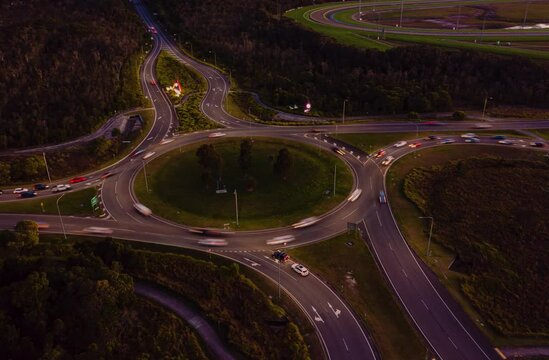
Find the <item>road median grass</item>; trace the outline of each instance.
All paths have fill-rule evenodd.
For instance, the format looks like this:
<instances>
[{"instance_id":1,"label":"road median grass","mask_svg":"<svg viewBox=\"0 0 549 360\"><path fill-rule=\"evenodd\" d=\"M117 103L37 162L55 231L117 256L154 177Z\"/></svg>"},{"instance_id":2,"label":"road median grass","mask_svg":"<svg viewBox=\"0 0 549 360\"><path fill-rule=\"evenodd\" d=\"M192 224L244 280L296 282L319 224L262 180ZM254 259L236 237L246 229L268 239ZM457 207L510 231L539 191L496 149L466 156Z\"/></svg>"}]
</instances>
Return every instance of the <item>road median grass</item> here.
<instances>
[{"instance_id":1,"label":"road median grass","mask_svg":"<svg viewBox=\"0 0 549 360\"><path fill-rule=\"evenodd\" d=\"M353 234L345 234L329 240L314 244L289 250L290 255L297 261L301 262L329 283L346 301L367 325L367 330L371 333L383 359L424 359L426 348L419 335L408 321L404 312L399 306L396 299L392 294L364 241Z\"/></svg>"},{"instance_id":2,"label":"road median grass","mask_svg":"<svg viewBox=\"0 0 549 360\"><path fill-rule=\"evenodd\" d=\"M251 168L245 173L240 169L238 159L241 139L222 140L213 143L223 162L221 178L207 189L202 179L203 170L199 164L196 152L201 143L173 151L147 164L148 185L151 191L147 193L143 172L138 175L135 182L135 192L140 201L149 207L159 216L188 225L222 227L228 223L232 229L247 230L285 226L304 218L325 213L340 203L350 192L353 182L351 172L343 162L330 153L306 145L284 140L255 137L253 141ZM285 180L275 174L273 167L279 152L283 148L287 148L290 154L292 164ZM235 188L238 196L239 226L236 226L235 199ZM336 193L333 197L334 168L336 166ZM216 190L227 190L223 193L216 193Z\"/></svg>"},{"instance_id":3,"label":"road median grass","mask_svg":"<svg viewBox=\"0 0 549 360\"><path fill-rule=\"evenodd\" d=\"M414 168L423 167L441 166L449 161L482 156L500 157L507 160L518 159L546 162L543 152L508 147L479 145L455 145L422 150L415 154L410 154L398 160L388 171L386 182L389 197L392 210L403 235L412 248L435 273L439 279L482 331L490 338L493 345L498 346L516 346L547 345L547 339L542 337L512 336L504 336L489 325L487 319L482 316L473 306L462 290L463 283L468 279L468 275L454 271L448 270L456 259L455 253L436 241L431 242L431 256L426 257L426 253L430 224L428 220L423 221L418 217L425 216L406 196L403 189L405 176ZM436 213L434 215L436 224Z\"/></svg>"},{"instance_id":4,"label":"road median grass","mask_svg":"<svg viewBox=\"0 0 549 360\"><path fill-rule=\"evenodd\" d=\"M58 214L57 205L57 199L61 198L59 201L59 209L62 215L89 216L98 216L102 213L101 210L93 210L90 202L92 197L98 194L96 187L90 187L82 190L59 193L59 195L42 198L39 195L35 198L27 200L17 200L4 202L0 202L0 213L38 214Z\"/></svg>"}]
</instances>

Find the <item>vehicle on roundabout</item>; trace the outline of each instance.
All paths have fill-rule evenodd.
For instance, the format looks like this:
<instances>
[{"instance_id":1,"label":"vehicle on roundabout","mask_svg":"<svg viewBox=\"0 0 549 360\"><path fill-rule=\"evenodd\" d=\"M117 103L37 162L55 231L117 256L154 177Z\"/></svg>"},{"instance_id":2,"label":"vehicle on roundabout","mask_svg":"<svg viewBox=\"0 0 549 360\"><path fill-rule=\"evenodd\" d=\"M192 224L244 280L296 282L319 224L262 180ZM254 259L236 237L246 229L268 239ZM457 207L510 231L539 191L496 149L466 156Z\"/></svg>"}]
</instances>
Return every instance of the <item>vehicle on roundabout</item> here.
<instances>
[{"instance_id":1,"label":"vehicle on roundabout","mask_svg":"<svg viewBox=\"0 0 549 360\"><path fill-rule=\"evenodd\" d=\"M137 212L144 216L150 216L152 215L152 211L147 207L144 205L139 203L135 203L134 206Z\"/></svg>"},{"instance_id":2,"label":"vehicle on roundabout","mask_svg":"<svg viewBox=\"0 0 549 360\"><path fill-rule=\"evenodd\" d=\"M382 189L379 193L379 200L380 204L384 204L388 202L387 201L385 193Z\"/></svg>"},{"instance_id":3,"label":"vehicle on roundabout","mask_svg":"<svg viewBox=\"0 0 549 360\"><path fill-rule=\"evenodd\" d=\"M437 140L441 139L441 137L436 135L428 135L428 137L424 139L427 140Z\"/></svg>"},{"instance_id":4,"label":"vehicle on roundabout","mask_svg":"<svg viewBox=\"0 0 549 360\"><path fill-rule=\"evenodd\" d=\"M94 234L104 235L108 235L113 233L113 231L111 228L103 227L87 227L82 230L82 231L87 233Z\"/></svg>"},{"instance_id":5,"label":"vehicle on roundabout","mask_svg":"<svg viewBox=\"0 0 549 360\"><path fill-rule=\"evenodd\" d=\"M19 194L20 199L21 198L31 198L37 196L37 192L35 191L26 191Z\"/></svg>"},{"instance_id":6,"label":"vehicle on roundabout","mask_svg":"<svg viewBox=\"0 0 549 360\"><path fill-rule=\"evenodd\" d=\"M394 160L394 157L392 156L387 156L381 163L382 165L387 166Z\"/></svg>"},{"instance_id":7,"label":"vehicle on roundabout","mask_svg":"<svg viewBox=\"0 0 549 360\"><path fill-rule=\"evenodd\" d=\"M506 136L504 135L496 135L492 137L492 139L497 140L505 140L506 138Z\"/></svg>"},{"instance_id":8,"label":"vehicle on roundabout","mask_svg":"<svg viewBox=\"0 0 549 360\"><path fill-rule=\"evenodd\" d=\"M472 133L465 133L467 134L463 134L462 133L461 138L466 138L464 139L471 138L476 138L477 136L476 134Z\"/></svg>"},{"instance_id":9,"label":"vehicle on roundabout","mask_svg":"<svg viewBox=\"0 0 549 360\"><path fill-rule=\"evenodd\" d=\"M375 154L375 158L379 158L383 157L386 153L384 150L380 150Z\"/></svg>"},{"instance_id":10,"label":"vehicle on roundabout","mask_svg":"<svg viewBox=\"0 0 549 360\"><path fill-rule=\"evenodd\" d=\"M101 175L100 178L101 179L105 179L114 175L116 173L109 171L107 171L107 172Z\"/></svg>"},{"instance_id":11,"label":"vehicle on roundabout","mask_svg":"<svg viewBox=\"0 0 549 360\"><path fill-rule=\"evenodd\" d=\"M447 138L448 139L444 139L440 141L440 144L450 144L455 143L455 139Z\"/></svg>"},{"instance_id":12,"label":"vehicle on roundabout","mask_svg":"<svg viewBox=\"0 0 549 360\"><path fill-rule=\"evenodd\" d=\"M228 233L220 231L216 229L198 228L189 228L188 230L190 233L207 236L216 237L224 236L228 235Z\"/></svg>"},{"instance_id":13,"label":"vehicle on roundabout","mask_svg":"<svg viewBox=\"0 0 549 360\"><path fill-rule=\"evenodd\" d=\"M45 190L49 188L49 186L41 183L37 184L36 184L33 186L34 190Z\"/></svg>"},{"instance_id":14,"label":"vehicle on roundabout","mask_svg":"<svg viewBox=\"0 0 549 360\"><path fill-rule=\"evenodd\" d=\"M144 160L145 160L151 157L157 153L153 151L152 151L147 153L141 158Z\"/></svg>"},{"instance_id":15,"label":"vehicle on roundabout","mask_svg":"<svg viewBox=\"0 0 549 360\"><path fill-rule=\"evenodd\" d=\"M227 246L228 244L227 240L223 239L205 238L207 239L202 239L197 242L200 245L207 246L211 246L218 247Z\"/></svg>"},{"instance_id":16,"label":"vehicle on roundabout","mask_svg":"<svg viewBox=\"0 0 549 360\"><path fill-rule=\"evenodd\" d=\"M315 224L320 220L318 217L310 217L293 224L292 227L295 229L303 228L314 225Z\"/></svg>"},{"instance_id":17,"label":"vehicle on roundabout","mask_svg":"<svg viewBox=\"0 0 549 360\"><path fill-rule=\"evenodd\" d=\"M286 261L288 261L290 258L284 251L280 250L275 250L271 256L277 261L283 263Z\"/></svg>"},{"instance_id":18,"label":"vehicle on roundabout","mask_svg":"<svg viewBox=\"0 0 549 360\"><path fill-rule=\"evenodd\" d=\"M296 263L295 263L291 265L291 267L295 272L304 277L309 275L309 270L304 266L300 264Z\"/></svg>"},{"instance_id":19,"label":"vehicle on roundabout","mask_svg":"<svg viewBox=\"0 0 549 360\"><path fill-rule=\"evenodd\" d=\"M513 142L509 140L499 140L498 143L504 145L513 145Z\"/></svg>"},{"instance_id":20,"label":"vehicle on roundabout","mask_svg":"<svg viewBox=\"0 0 549 360\"><path fill-rule=\"evenodd\" d=\"M26 192L29 190L26 188L16 188L13 190L13 194L20 194L24 192Z\"/></svg>"},{"instance_id":21,"label":"vehicle on roundabout","mask_svg":"<svg viewBox=\"0 0 549 360\"><path fill-rule=\"evenodd\" d=\"M160 145L164 145L172 142L176 139L170 138L166 138L168 139L163 139L160 143Z\"/></svg>"},{"instance_id":22,"label":"vehicle on roundabout","mask_svg":"<svg viewBox=\"0 0 549 360\"><path fill-rule=\"evenodd\" d=\"M400 141L396 143L393 146L393 147L398 148L405 146L407 143L407 141Z\"/></svg>"},{"instance_id":23,"label":"vehicle on roundabout","mask_svg":"<svg viewBox=\"0 0 549 360\"><path fill-rule=\"evenodd\" d=\"M81 177L76 177L71 179L70 181L69 179L69 183L72 184L83 182L87 180L87 178L85 177L79 176Z\"/></svg>"},{"instance_id":24,"label":"vehicle on roundabout","mask_svg":"<svg viewBox=\"0 0 549 360\"><path fill-rule=\"evenodd\" d=\"M473 128L478 129L485 129L492 128L493 126L493 125L485 123L478 123L474 125Z\"/></svg>"},{"instance_id":25,"label":"vehicle on roundabout","mask_svg":"<svg viewBox=\"0 0 549 360\"><path fill-rule=\"evenodd\" d=\"M351 194L347 200L351 202L353 202L357 200L360 196L362 192L362 190L360 189L355 189Z\"/></svg>"},{"instance_id":26,"label":"vehicle on roundabout","mask_svg":"<svg viewBox=\"0 0 549 360\"><path fill-rule=\"evenodd\" d=\"M48 223L44 222L37 221L36 224L37 224L37 228L40 230L41 229L47 229L51 226Z\"/></svg>"},{"instance_id":27,"label":"vehicle on roundabout","mask_svg":"<svg viewBox=\"0 0 549 360\"><path fill-rule=\"evenodd\" d=\"M209 134L208 137L211 138L221 137L226 135L225 133L221 132L216 132Z\"/></svg>"},{"instance_id":28,"label":"vehicle on roundabout","mask_svg":"<svg viewBox=\"0 0 549 360\"><path fill-rule=\"evenodd\" d=\"M266 241L266 244L269 245L274 245L285 244L289 242L291 242L295 240L295 237L292 235L284 235L276 237L275 237Z\"/></svg>"},{"instance_id":29,"label":"vehicle on roundabout","mask_svg":"<svg viewBox=\"0 0 549 360\"><path fill-rule=\"evenodd\" d=\"M333 151L338 154L342 156L345 155L345 151L336 146L334 147L332 147L332 151Z\"/></svg>"},{"instance_id":30,"label":"vehicle on roundabout","mask_svg":"<svg viewBox=\"0 0 549 360\"><path fill-rule=\"evenodd\" d=\"M546 145L542 142L532 142L531 141L530 146L535 147L543 147Z\"/></svg>"},{"instance_id":31,"label":"vehicle on roundabout","mask_svg":"<svg viewBox=\"0 0 549 360\"><path fill-rule=\"evenodd\" d=\"M480 139L475 137L471 137L473 138L467 138L464 140L466 144L467 143L480 143Z\"/></svg>"},{"instance_id":32,"label":"vehicle on roundabout","mask_svg":"<svg viewBox=\"0 0 549 360\"><path fill-rule=\"evenodd\" d=\"M51 191L54 192L59 192L71 190L73 188L68 184L59 184L55 186L54 186Z\"/></svg>"},{"instance_id":33,"label":"vehicle on roundabout","mask_svg":"<svg viewBox=\"0 0 549 360\"><path fill-rule=\"evenodd\" d=\"M408 146L411 148L416 148L421 147L421 143L420 142L416 142L416 143L409 144Z\"/></svg>"}]
</instances>

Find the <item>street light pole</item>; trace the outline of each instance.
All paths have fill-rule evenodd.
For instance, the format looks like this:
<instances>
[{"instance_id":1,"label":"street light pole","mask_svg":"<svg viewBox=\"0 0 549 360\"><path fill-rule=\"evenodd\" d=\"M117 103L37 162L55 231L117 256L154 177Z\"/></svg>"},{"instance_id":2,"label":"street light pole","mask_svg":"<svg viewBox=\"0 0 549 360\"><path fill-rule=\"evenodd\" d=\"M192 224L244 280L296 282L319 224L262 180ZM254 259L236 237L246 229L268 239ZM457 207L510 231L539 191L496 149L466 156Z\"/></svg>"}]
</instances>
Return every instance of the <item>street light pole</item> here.
<instances>
[{"instance_id":1,"label":"street light pole","mask_svg":"<svg viewBox=\"0 0 549 360\"><path fill-rule=\"evenodd\" d=\"M346 98L343 102L343 106L342 119L342 124L344 124L345 118L345 107L347 100Z\"/></svg>"},{"instance_id":2,"label":"street light pole","mask_svg":"<svg viewBox=\"0 0 549 360\"><path fill-rule=\"evenodd\" d=\"M403 12L404 4L404 0L401 0L401 4L400 19L399 26L401 29L402 25Z\"/></svg>"},{"instance_id":3,"label":"street light pole","mask_svg":"<svg viewBox=\"0 0 549 360\"><path fill-rule=\"evenodd\" d=\"M429 257L430 255L430 248L432 233L434 221L433 217L429 217L431 216L427 217L418 217L421 219L429 219L431 220L430 231L427 248L427 251L426 256Z\"/></svg>"},{"instance_id":4,"label":"street light pole","mask_svg":"<svg viewBox=\"0 0 549 360\"><path fill-rule=\"evenodd\" d=\"M528 1L526 6L525 11L523 22L523 28L524 28L526 23L528 12L529 7L530 3L530 1Z\"/></svg>"},{"instance_id":5,"label":"street light pole","mask_svg":"<svg viewBox=\"0 0 549 360\"><path fill-rule=\"evenodd\" d=\"M143 165L144 175L145 179L146 191L149 192L148 182L147 178L146 167L145 163L143 160Z\"/></svg>"},{"instance_id":6,"label":"street light pole","mask_svg":"<svg viewBox=\"0 0 549 360\"><path fill-rule=\"evenodd\" d=\"M51 179L49 170L46 158L45 152L43 152L43 157L46 168L47 173L49 182L51 185Z\"/></svg>"},{"instance_id":7,"label":"street light pole","mask_svg":"<svg viewBox=\"0 0 549 360\"><path fill-rule=\"evenodd\" d=\"M59 204L59 200L66 194L64 193L60 196L59 196L56 202L56 204L60 220L65 240L67 239L67 237L63 221L60 211Z\"/></svg>"},{"instance_id":8,"label":"street light pole","mask_svg":"<svg viewBox=\"0 0 549 360\"><path fill-rule=\"evenodd\" d=\"M278 289L278 298L280 302L280 294L281 296L280 291L280 260L278 260L278 283L277 281Z\"/></svg>"},{"instance_id":9,"label":"street light pole","mask_svg":"<svg viewBox=\"0 0 549 360\"><path fill-rule=\"evenodd\" d=\"M236 223L238 227L239 224L239 220L238 207L238 200L237 191L236 189L234 190L235 202L236 219Z\"/></svg>"},{"instance_id":10,"label":"street light pole","mask_svg":"<svg viewBox=\"0 0 549 360\"><path fill-rule=\"evenodd\" d=\"M336 174L337 164L334 164L334 175L333 192L333 197L335 197L336 189Z\"/></svg>"},{"instance_id":11,"label":"street light pole","mask_svg":"<svg viewBox=\"0 0 549 360\"><path fill-rule=\"evenodd\" d=\"M484 120L485 116L485 112L487 107L487 103L489 99L492 99L488 97L486 97L484 103L482 115L482 120Z\"/></svg>"}]
</instances>

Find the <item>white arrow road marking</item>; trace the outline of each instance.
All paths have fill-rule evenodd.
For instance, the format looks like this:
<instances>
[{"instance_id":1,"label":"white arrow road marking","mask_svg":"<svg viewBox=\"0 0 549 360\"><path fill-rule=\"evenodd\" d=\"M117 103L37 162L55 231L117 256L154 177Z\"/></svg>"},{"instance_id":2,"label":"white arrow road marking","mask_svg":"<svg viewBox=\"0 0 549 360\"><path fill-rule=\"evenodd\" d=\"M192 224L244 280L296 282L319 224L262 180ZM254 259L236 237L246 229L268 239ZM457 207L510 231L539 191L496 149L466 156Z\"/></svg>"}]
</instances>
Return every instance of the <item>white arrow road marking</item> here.
<instances>
[{"instance_id":1,"label":"white arrow road marking","mask_svg":"<svg viewBox=\"0 0 549 360\"><path fill-rule=\"evenodd\" d=\"M334 313L336 317L337 318L338 318L341 312L339 309L335 309L335 311L333 307L328 301L328 304L330 308Z\"/></svg>"},{"instance_id":2,"label":"white arrow road marking","mask_svg":"<svg viewBox=\"0 0 549 360\"><path fill-rule=\"evenodd\" d=\"M258 266L262 266L260 264L255 262L252 260L245 257L244 256L244 260L249 261L252 267Z\"/></svg>"},{"instance_id":3,"label":"white arrow road marking","mask_svg":"<svg viewBox=\"0 0 549 360\"><path fill-rule=\"evenodd\" d=\"M315 321L324 323L324 321L320 316L317 311L313 306L311 306L314 313L316 314L314 318Z\"/></svg>"}]
</instances>

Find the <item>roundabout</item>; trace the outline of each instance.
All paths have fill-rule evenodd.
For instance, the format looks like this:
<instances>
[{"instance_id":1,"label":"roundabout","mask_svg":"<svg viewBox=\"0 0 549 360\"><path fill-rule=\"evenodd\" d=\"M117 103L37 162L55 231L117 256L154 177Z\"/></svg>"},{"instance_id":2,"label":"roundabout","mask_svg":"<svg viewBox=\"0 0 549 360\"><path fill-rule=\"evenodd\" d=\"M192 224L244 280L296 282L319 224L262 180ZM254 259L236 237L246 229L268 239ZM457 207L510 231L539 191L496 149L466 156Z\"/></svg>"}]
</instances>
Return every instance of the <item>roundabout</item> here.
<instances>
[{"instance_id":1,"label":"roundabout","mask_svg":"<svg viewBox=\"0 0 549 360\"><path fill-rule=\"evenodd\" d=\"M136 197L159 217L189 226L223 228L234 230L247 230L277 228L291 225L306 217L322 215L338 205L349 195L353 181L351 173L344 162L324 150L288 141L257 137L251 140L237 138L192 145L174 150L146 164L147 184L143 171L138 174L134 183ZM197 151L203 144L211 144L221 160L219 177L204 179L205 169L200 165ZM281 149L287 149L290 163L285 177L275 171L277 158ZM240 145L250 140L249 166L242 166L239 162ZM236 205L240 222L236 224Z\"/></svg>"}]
</instances>

